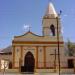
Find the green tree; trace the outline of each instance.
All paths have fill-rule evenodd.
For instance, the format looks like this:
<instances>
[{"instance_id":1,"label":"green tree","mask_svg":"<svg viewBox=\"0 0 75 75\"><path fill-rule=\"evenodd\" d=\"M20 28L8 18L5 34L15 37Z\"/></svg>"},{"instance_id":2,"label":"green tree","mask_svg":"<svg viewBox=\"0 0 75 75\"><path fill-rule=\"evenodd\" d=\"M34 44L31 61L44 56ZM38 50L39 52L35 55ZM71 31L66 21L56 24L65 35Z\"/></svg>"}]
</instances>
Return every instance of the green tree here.
<instances>
[{"instance_id":1,"label":"green tree","mask_svg":"<svg viewBox=\"0 0 75 75\"><path fill-rule=\"evenodd\" d=\"M68 50L68 54L69 56L73 56L74 55L74 51L72 47L72 44L69 39L67 44Z\"/></svg>"}]
</instances>

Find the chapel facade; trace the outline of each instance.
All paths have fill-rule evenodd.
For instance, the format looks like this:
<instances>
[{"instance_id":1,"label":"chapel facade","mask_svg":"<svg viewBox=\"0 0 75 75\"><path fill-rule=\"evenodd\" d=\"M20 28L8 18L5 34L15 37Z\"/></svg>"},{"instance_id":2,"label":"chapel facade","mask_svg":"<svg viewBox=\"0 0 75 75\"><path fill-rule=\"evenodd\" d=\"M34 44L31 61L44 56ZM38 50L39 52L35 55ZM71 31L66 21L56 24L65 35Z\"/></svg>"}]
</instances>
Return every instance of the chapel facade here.
<instances>
[{"instance_id":1,"label":"chapel facade","mask_svg":"<svg viewBox=\"0 0 75 75\"><path fill-rule=\"evenodd\" d=\"M59 63L58 56L60 56L60 66L61 72L70 72L74 73L75 72L74 67L75 66L74 63L75 61L73 61L74 59L74 57L70 57L66 56L65 55L64 43L62 34L61 30L61 26L60 15L58 14L57 13L52 3L49 3L49 4L44 15L42 19L42 36L40 36L36 34L35 34L29 30L29 31L22 35L18 36L14 36L14 39L12 41L12 49L11 53L5 53L0 53L0 54L4 54L0 56L2 56L4 60L5 57L7 56L8 60L10 60L11 63L10 66L13 71L17 70L16 71L21 73L22 72L31 72L29 73L34 72L32 73L37 72L52 72L50 73L58 72L59 70ZM6 56L4 57L5 54L6 54ZM0 59L0 60L2 59L1 57ZM59 49L59 54L58 52ZM8 63L9 65L9 62Z\"/></svg>"},{"instance_id":2,"label":"chapel facade","mask_svg":"<svg viewBox=\"0 0 75 75\"><path fill-rule=\"evenodd\" d=\"M60 18L58 14L56 12L54 7L52 3L49 3L48 7L44 16L43 15L42 24L42 36L37 35L33 33L30 31L29 31L23 35L19 36L15 36L13 42L12 40L13 54L12 52L13 58L13 68L21 69L19 70L22 72L32 72L36 71L37 72L50 72L50 69L57 68L58 68L59 64L58 63L58 46L57 31L57 26L58 26L59 42L60 56L61 56L60 60L61 59L60 61L62 62L63 61L64 53L64 47L63 36L60 34L62 34L61 31L61 27ZM64 67L63 63L62 65L61 63L61 67ZM56 55L55 57L55 53L56 51Z\"/></svg>"}]
</instances>

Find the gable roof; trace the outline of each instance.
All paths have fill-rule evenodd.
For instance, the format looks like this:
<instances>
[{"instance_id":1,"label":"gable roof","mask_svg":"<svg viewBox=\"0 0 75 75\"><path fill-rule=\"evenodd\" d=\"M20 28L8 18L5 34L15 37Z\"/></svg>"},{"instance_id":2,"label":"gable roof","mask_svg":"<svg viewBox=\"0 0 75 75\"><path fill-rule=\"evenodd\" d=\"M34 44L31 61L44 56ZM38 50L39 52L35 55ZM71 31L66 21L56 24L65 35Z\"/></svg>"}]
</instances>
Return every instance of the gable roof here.
<instances>
[{"instance_id":1,"label":"gable roof","mask_svg":"<svg viewBox=\"0 0 75 75\"><path fill-rule=\"evenodd\" d=\"M40 37L44 37L43 36L37 35L30 31L26 32L25 34L18 36L13 36L17 38L18 37L26 36L26 35L30 34L34 36Z\"/></svg>"},{"instance_id":2,"label":"gable roof","mask_svg":"<svg viewBox=\"0 0 75 75\"><path fill-rule=\"evenodd\" d=\"M11 53L12 51L12 46L9 46L5 48L0 51L0 53Z\"/></svg>"},{"instance_id":3,"label":"gable roof","mask_svg":"<svg viewBox=\"0 0 75 75\"><path fill-rule=\"evenodd\" d=\"M19 36L14 36L13 41L24 41L22 42L29 41L42 41L43 39L43 41L47 39L44 39L44 36L40 36L35 34L32 32L29 31L24 34Z\"/></svg>"}]
</instances>

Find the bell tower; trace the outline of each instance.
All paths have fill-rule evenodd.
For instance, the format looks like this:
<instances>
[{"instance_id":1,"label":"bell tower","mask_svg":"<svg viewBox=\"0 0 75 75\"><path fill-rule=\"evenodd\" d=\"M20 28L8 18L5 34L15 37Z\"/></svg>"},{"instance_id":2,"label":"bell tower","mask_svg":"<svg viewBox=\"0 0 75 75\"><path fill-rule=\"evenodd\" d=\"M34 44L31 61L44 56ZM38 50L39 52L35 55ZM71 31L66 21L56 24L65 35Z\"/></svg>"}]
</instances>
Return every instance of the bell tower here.
<instances>
[{"instance_id":1,"label":"bell tower","mask_svg":"<svg viewBox=\"0 0 75 75\"><path fill-rule=\"evenodd\" d=\"M58 25L59 35L59 37L61 33L60 20L60 19L57 13L56 12L54 7L52 3L50 2L48 5L46 12L43 18L43 23L42 21L43 25L43 36L57 36L57 23Z\"/></svg>"}]
</instances>

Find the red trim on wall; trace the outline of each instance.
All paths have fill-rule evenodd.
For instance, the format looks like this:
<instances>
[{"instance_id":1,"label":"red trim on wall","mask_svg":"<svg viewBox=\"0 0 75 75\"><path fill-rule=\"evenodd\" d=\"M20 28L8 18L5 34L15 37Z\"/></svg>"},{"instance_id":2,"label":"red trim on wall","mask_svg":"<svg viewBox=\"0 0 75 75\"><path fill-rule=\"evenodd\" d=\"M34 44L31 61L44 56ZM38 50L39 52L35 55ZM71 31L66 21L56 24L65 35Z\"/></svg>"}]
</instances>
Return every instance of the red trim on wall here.
<instances>
[{"instance_id":1,"label":"red trim on wall","mask_svg":"<svg viewBox=\"0 0 75 75\"><path fill-rule=\"evenodd\" d=\"M26 42L20 41L12 41L13 44L58 44L58 42L45 42L41 41L43 42L39 41L33 41L35 42L31 41L24 41ZM64 44L64 42L59 42L59 44Z\"/></svg>"}]
</instances>

